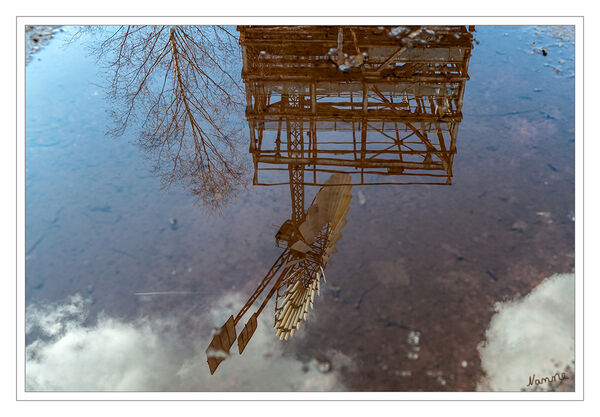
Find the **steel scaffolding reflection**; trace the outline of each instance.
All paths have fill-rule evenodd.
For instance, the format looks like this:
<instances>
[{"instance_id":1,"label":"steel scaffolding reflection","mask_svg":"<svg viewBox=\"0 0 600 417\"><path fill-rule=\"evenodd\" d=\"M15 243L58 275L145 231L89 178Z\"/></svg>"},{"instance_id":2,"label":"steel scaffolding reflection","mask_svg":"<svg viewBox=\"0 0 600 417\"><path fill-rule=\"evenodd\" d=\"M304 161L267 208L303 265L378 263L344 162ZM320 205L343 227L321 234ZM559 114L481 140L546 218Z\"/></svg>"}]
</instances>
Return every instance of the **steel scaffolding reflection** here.
<instances>
[{"instance_id":1,"label":"steel scaffolding reflection","mask_svg":"<svg viewBox=\"0 0 600 417\"><path fill-rule=\"evenodd\" d=\"M463 99L473 38L465 26L398 27L349 26L239 26L243 60L242 76L246 89L246 116L250 130L250 152L253 157L255 186L289 184L292 206L291 217L278 230L276 240L284 243L284 250L238 314L230 319L214 336L206 354L211 374L227 355L236 338L235 326L269 285L275 282L237 338L241 354L257 328L257 318L272 297L276 294L275 325L278 336L284 340L292 336L305 318L317 292L327 264L345 224L353 185L384 184L427 184L450 185ZM322 186L309 208L305 211L304 190L305 185Z\"/></svg>"}]
</instances>

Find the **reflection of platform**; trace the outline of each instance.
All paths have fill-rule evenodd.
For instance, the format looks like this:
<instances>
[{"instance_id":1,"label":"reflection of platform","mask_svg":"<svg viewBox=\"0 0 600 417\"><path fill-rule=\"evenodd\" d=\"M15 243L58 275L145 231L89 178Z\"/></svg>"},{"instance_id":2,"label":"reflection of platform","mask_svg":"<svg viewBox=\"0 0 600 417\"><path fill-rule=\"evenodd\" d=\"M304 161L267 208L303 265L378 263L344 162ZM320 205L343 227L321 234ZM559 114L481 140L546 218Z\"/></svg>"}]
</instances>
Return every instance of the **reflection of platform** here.
<instances>
[{"instance_id":1,"label":"reflection of platform","mask_svg":"<svg viewBox=\"0 0 600 417\"><path fill-rule=\"evenodd\" d=\"M419 72L422 80L434 80L442 78L466 79L466 74L460 73L465 66L468 55L466 51L472 49L472 35L462 26L397 27L351 26L239 26L241 44L244 49L244 65L243 76L246 81L257 78L261 81L269 80L315 80L348 80L348 74L353 78L360 79L364 77L376 80L388 77L413 79L414 73ZM339 48L339 30L342 30L342 50L349 55L356 53L356 49L367 53L368 59L363 63L364 72L342 74L331 65L330 57L332 49Z\"/></svg>"},{"instance_id":2,"label":"reflection of platform","mask_svg":"<svg viewBox=\"0 0 600 417\"><path fill-rule=\"evenodd\" d=\"M247 93L247 115L251 137L250 151L253 155L255 168L254 184L268 185L300 181L304 185L322 185L331 172L351 173L353 184L416 183L450 184L458 125L462 118L461 108L473 36L463 27L409 27L405 28L349 27L239 27L244 59L243 75ZM353 56L366 56L366 61L343 71L333 63L338 52ZM260 174L270 170L264 181Z\"/></svg>"}]
</instances>

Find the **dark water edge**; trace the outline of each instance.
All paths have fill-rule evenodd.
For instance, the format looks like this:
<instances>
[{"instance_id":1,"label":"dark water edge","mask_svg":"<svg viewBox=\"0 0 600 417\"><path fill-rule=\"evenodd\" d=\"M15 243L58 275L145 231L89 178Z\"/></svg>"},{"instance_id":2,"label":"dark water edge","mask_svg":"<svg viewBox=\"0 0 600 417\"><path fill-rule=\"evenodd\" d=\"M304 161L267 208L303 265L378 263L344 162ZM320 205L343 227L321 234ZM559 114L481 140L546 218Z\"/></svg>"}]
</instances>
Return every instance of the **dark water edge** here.
<instances>
[{"instance_id":1,"label":"dark water edge","mask_svg":"<svg viewBox=\"0 0 600 417\"><path fill-rule=\"evenodd\" d=\"M42 49L52 40L55 35L64 30L59 26L51 26L37 25L35 26L26 26L25 33L26 38L25 43L26 52L25 53L27 64L33 59L35 54Z\"/></svg>"}]
</instances>

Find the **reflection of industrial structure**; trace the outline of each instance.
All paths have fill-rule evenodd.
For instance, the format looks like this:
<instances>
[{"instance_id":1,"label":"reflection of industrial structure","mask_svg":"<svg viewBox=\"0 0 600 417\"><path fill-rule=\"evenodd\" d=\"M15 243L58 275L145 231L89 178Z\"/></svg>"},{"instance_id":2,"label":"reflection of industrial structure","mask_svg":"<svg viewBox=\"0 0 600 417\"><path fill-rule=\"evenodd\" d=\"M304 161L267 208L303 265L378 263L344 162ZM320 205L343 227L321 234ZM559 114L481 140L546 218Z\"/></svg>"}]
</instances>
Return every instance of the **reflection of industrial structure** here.
<instances>
[{"instance_id":1,"label":"reflection of industrial structure","mask_svg":"<svg viewBox=\"0 0 600 417\"><path fill-rule=\"evenodd\" d=\"M273 279L278 276L258 311L253 314L238 338L239 352L243 351L256 328L258 315L276 292L275 326L280 337L287 340L299 326L310 304L345 221L352 185L381 184L450 184L458 129L473 36L463 27L362 27L304 26L300 27L246 26L239 28L244 62L242 76L246 86L247 105L246 114L250 129L250 151L254 158L254 185L289 184L292 202L292 217L281 226L276 238L286 243L286 248L240 312L229 320L214 337L208 352L209 370L214 371L223 358L218 352L228 352L236 337L235 326ZM304 209L304 185L323 185L308 210Z\"/></svg>"},{"instance_id":2,"label":"reflection of industrial structure","mask_svg":"<svg viewBox=\"0 0 600 417\"><path fill-rule=\"evenodd\" d=\"M402 28L350 27L241 27L240 31L244 57L243 75L247 93L247 117L250 127L251 142L250 151L254 156L256 184L263 184L260 174L267 170L280 169L287 175L288 165L301 166L307 175L298 174L304 184L320 184L319 173L343 171L360 178L353 183L378 183L395 181L389 175L403 174L406 181L450 182L452 162L456 149L457 128L462 116L461 109L473 36L463 27ZM349 56L366 56L362 65L342 71L331 63L339 49ZM322 139L317 133L326 133Z\"/></svg>"}]
</instances>

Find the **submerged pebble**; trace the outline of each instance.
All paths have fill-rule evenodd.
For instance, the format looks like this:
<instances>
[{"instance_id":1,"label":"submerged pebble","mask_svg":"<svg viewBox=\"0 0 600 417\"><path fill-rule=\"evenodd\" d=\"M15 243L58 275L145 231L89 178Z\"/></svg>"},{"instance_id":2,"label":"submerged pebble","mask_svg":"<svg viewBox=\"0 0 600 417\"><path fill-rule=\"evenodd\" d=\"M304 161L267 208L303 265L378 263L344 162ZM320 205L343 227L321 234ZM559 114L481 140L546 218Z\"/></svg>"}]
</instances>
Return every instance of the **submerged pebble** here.
<instances>
[{"instance_id":1,"label":"submerged pebble","mask_svg":"<svg viewBox=\"0 0 600 417\"><path fill-rule=\"evenodd\" d=\"M523 232L527 230L528 228L527 224L523 221L522 220L518 220L511 226L511 230L516 231Z\"/></svg>"},{"instance_id":2,"label":"submerged pebble","mask_svg":"<svg viewBox=\"0 0 600 417\"><path fill-rule=\"evenodd\" d=\"M329 360L325 359L323 360L317 360L317 369L322 373L329 373L331 370L331 363Z\"/></svg>"},{"instance_id":3,"label":"submerged pebble","mask_svg":"<svg viewBox=\"0 0 600 417\"><path fill-rule=\"evenodd\" d=\"M419 343L420 333L416 331L410 331L408 335L408 343L411 344L418 345Z\"/></svg>"},{"instance_id":4,"label":"submerged pebble","mask_svg":"<svg viewBox=\"0 0 600 417\"><path fill-rule=\"evenodd\" d=\"M409 370L396 370L395 373L396 375L404 377L408 377L412 376L412 372Z\"/></svg>"}]
</instances>

